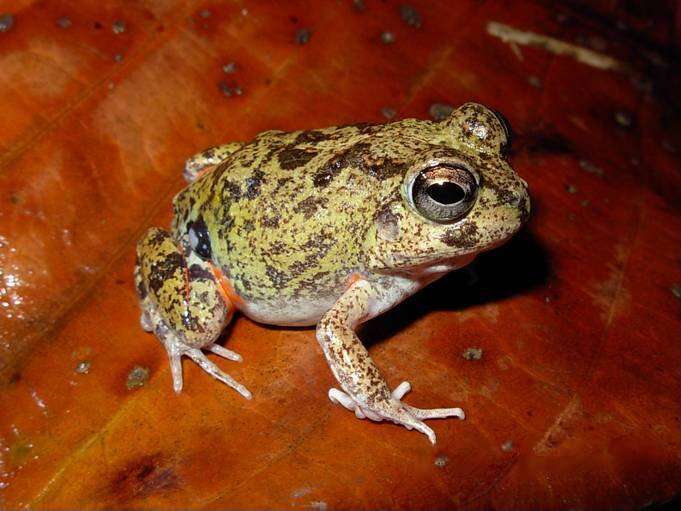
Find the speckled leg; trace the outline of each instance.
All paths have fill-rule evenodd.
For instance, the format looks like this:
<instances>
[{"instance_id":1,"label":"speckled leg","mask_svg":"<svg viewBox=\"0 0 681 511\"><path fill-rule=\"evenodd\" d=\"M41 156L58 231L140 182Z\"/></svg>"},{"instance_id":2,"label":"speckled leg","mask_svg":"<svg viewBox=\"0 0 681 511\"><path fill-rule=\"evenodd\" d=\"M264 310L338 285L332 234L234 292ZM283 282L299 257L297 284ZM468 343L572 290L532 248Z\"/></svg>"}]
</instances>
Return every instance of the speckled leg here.
<instances>
[{"instance_id":1,"label":"speckled leg","mask_svg":"<svg viewBox=\"0 0 681 511\"><path fill-rule=\"evenodd\" d=\"M209 148L193 156L186 161L183 176L187 182L191 183L197 179L208 167L216 165L241 148L243 144L238 142L233 142Z\"/></svg>"},{"instance_id":2,"label":"speckled leg","mask_svg":"<svg viewBox=\"0 0 681 511\"><path fill-rule=\"evenodd\" d=\"M180 359L184 355L188 356L214 377L233 388L249 400L252 396L247 389L221 370L205 356L202 350L208 350L224 358L241 362L240 355L214 343L217 338L232 316L234 310L230 302L222 295L209 265L192 253L185 257L170 234L163 230L152 227L140 241L137 248L138 259L135 270L135 278L142 309L140 323L145 330L153 331L166 348L170 361L174 390L179 393L183 385Z\"/></svg>"},{"instance_id":3,"label":"speckled leg","mask_svg":"<svg viewBox=\"0 0 681 511\"><path fill-rule=\"evenodd\" d=\"M419 409L401 402L401 398L410 390L409 382L403 382L392 393L354 331L356 326L367 317L373 295L370 283L364 280L359 280L353 284L320 321L317 328L317 336L332 371L344 391L330 389L328 398L354 412L359 419L368 418L375 421L387 420L424 433L434 445L436 438L434 432L422 421L427 419L453 417L464 418L464 412L459 408L435 409Z\"/></svg>"}]
</instances>

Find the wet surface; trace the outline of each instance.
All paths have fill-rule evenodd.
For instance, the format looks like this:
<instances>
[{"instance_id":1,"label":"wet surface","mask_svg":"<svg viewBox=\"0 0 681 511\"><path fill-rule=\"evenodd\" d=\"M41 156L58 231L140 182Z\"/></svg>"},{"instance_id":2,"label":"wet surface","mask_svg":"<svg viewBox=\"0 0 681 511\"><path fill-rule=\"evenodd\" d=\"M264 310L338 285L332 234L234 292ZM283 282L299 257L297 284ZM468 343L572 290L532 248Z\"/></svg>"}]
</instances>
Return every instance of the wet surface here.
<instances>
[{"instance_id":1,"label":"wet surface","mask_svg":"<svg viewBox=\"0 0 681 511\"><path fill-rule=\"evenodd\" d=\"M0 340L0 507L103 508L487 508L636 509L668 500L681 489L679 394L681 371L681 139L678 110L678 39L673 2L565 2L560 5L537 0L509 10L506 2L322 2L238 3L197 2L39 2L16 0L0 9ZM150 225L168 226L171 196L182 188L182 162L197 151L224 141L248 139L266 129L296 129L439 115L440 108L477 100L503 113L514 129L511 163L530 186L533 211L528 227L504 247L480 256L469 268L445 277L395 309L365 325L360 334L392 386L408 379L414 388L405 401L416 406L462 406L467 420L432 422L439 443L432 448L422 436L393 425L364 422L327 400L328 387L335 385L311 329L271 329L239 317L225 335L226 345L244 356L243 364L229 366L230 374L253 390L254 400L246 402L190 363L184 363L185 391L174 395L165 350L141 328L132 274L135 242Z\"/></svg>"}]
</instances>

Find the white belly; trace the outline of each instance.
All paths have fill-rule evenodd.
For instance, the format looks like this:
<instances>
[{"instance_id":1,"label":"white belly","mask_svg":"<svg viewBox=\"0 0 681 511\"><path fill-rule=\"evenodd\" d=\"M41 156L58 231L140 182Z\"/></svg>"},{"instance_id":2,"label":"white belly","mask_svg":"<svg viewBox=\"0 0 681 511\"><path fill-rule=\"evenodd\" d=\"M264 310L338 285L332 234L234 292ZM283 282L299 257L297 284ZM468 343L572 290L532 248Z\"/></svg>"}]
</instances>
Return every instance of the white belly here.
<instances>
[{"instance_id":1,"label":"white belly","mask_svg":"<svg viewBox=\"0 0 681 511\"><path fill-rule=\"evenodd\" d=\"M281 326L306 326L315 325L324 314L333 307L339 296L334 294L316 296L313 300L307 299L303 300L247 303L241 309L242 313L254 321L266 324ZM374 295L368 306L367 316L364 321L371 319L392 308L428 284L447 272L438 272L415 278L391 275L375 275L368 278L372 285Z\"/></svg>"}]
</instances>

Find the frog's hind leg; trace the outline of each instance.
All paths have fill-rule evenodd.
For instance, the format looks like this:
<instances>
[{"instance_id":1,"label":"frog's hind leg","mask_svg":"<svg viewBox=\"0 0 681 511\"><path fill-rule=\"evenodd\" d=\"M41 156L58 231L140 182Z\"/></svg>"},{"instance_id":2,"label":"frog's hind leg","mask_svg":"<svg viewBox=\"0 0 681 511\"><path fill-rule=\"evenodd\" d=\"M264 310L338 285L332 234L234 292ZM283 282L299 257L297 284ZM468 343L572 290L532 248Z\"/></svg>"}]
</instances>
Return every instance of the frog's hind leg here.
<instances>
[{"instance_id":1,"label":"frog's hind leg","mask_svg":"<svg viewBox=\"0 0 681 511\"><path fill-rule=\"evenodd\" d=\"M188 356L213 377L233 388L247 399L251 399L251 394L246 388L220 369L206 357L202 350L208 350L222 357L235 361L241 361L241 356L215 343L224 326L230 321L234 311L233 305L222 292L209 264L192 253L185 256L169 233L161 229L151 228L138 244L135 280L142 307L141 326L148 331L153 331L165 347L169 357L174 389L178 393L182 390L183 382L180 359L184 355Z\"/></svg>"},{"instance_id":2,"label":"frog's hind leg","mask_svg":"<svg viewBox=\"0 0 681 511\"><path fill-rule=\"evenodd\" d=\"M239 142L233 142L209 148L193 156L186 161L183 176L185 180L189 183L194 181L213 166L217 165L244 145Z\"/></svg>"}]
</instances>

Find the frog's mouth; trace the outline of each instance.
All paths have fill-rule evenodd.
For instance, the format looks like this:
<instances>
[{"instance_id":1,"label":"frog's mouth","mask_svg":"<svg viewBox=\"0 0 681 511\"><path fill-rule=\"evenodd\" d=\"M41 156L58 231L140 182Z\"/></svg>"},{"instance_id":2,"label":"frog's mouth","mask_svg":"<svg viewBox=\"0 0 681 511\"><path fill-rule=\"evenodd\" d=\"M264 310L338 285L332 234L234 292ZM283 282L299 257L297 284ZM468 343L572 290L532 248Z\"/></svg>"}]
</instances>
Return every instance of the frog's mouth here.
<instances>
[{"instance_id":1,"label":"frog's mouth","mask_svg":"<svg viewBox=\"0 0 681 511\"><path fill-rule=\"evenodd\" d=\"M426 277L432 275L439 275L465 267L474 260L479 252L471 252L471 253L453 256L444 256L440 258L431 256L423 258L416 258L402 254L391 254L382 261L384 268L377 270L381 273L392 274L406 273L406 274Z\"/></svg>"}]
</instances>

